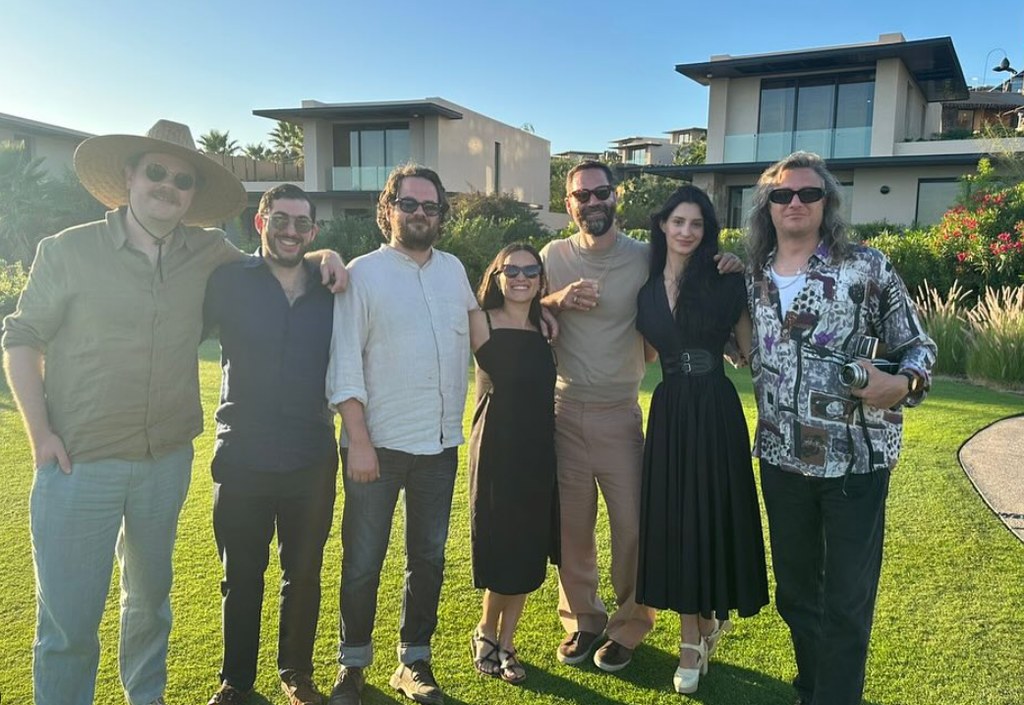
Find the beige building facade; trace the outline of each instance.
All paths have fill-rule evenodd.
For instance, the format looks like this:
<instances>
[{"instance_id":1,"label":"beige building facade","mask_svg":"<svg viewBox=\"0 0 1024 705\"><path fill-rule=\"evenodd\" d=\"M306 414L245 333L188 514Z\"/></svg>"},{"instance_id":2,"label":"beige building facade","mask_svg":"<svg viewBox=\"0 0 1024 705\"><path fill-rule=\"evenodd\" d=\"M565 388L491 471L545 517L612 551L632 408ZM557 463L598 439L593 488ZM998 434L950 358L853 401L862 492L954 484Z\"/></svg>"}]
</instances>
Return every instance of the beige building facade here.
<instances>
[{"instance_id":1,"label":"beige building facade","mask_svg":"<svg viewBox=\"0 0 1024 705\"><path fill-rule=\"evenodd\" d=\"M254 115L301 124L304 134L304 177L297 183L316 198L319 218L369 214L374 210L378 195L393 167L411 161L427 166L438 172L449 193L504 193L538 210L542 219L548 210L550 191L550 141L530 133L437 97L422 100L364 103L325 103L313 100L303 101L300 108L256 110ZM255 198L274 183L246 181L246 188Z\"/></svg>"},{"instance_id":2,"label":"beige building facade","mask_svg":"<svg viewBox=\"0 0 1024 705\"><path fill-rule=\"evenodd\" d=\"M0 113L0 142L9 142L23 146L30 159L42 159L41 168L54 177L59 177L67 170L72 169L74 151L81 142L94 135L91 134L11 115Z\"/></svg>"},{"instance_id":3,"label":"beige building facade","mask_svg":"<svg viewBox=\"0 0 1024 705\"><path fill-rule=\"evenodd\" d=\"M943 124L943 105L966 100L970 95L950 37L910 41L899 34L882 34L876 42L739 57L714 55L709 61L676 66L676 71L709 88L707 156L705 165L644 170L690 180L710 192L726 226L739 228L749 210L753 185L766 166L796 150L812 151L824 157L843 185L846 215L852 223L884 222L903 225L926 225L936 222L959 194L959 177L974 170L981 156L1024 151L1024 138L970 139L939 139L949 126Z\"/></svg>"}]
</instances>

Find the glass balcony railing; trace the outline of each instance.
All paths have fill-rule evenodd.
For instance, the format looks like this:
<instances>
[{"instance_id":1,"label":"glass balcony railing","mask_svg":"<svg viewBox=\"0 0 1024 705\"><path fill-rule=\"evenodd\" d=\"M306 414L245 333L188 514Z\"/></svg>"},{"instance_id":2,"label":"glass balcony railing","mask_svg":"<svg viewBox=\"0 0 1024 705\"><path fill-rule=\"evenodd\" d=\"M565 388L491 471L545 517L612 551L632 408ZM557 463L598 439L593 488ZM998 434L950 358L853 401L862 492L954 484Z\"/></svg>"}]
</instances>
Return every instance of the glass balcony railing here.
<instances>
[{"instance_id":1,"label":"glass balcony railing","mask_svg":"<svg viewBox=\"0 0 1024 705\"><path fill-rule=\"evenodd\" d=\"M726 135L725 140L724 163L763 162L776 161L797 150L804 150L814 152L827 159L832 158L860 157L870 155L871 137L871 127L842 128L830 130L812 130L751 134Z\"/></svg>"},{"instance_id":2,"label":"glass balcony railing","mask_svg":"<svg viewBox=\"0 0 1024 705\"><path fill-rule=\"evenodd\" d=\"M395 166L373 166L371 167L332 167L331 172L331 184L330 189L336 191L382 191L388 176Z\"/></svg>"}]
</instances>

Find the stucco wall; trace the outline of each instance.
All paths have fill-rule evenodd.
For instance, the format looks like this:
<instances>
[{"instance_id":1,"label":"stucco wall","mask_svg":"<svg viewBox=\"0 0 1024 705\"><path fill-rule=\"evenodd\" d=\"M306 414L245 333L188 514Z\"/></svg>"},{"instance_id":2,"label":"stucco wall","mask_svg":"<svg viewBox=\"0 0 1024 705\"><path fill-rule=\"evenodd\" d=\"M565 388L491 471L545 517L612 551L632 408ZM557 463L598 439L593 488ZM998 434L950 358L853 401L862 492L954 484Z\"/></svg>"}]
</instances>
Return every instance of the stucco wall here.
<instances>
[{"instance_id":1,"label":"stucco wall","mask_svg":"<svg viewBox=\"0 0 1024 705\"><path fill-rule=\"evenodd\" d=\"M550 197L550 142L537 136L460 107L451 105L463 114L462 120L439 119L437 126L437 171L449 191L495 193L495 142L500 144L498 191L510 194L521 202L538 204L546 208ZM428 151L430 126L428 122Z\"/></svg>"},{"instance_id":2,"label":"stucco wall","mask_svg":"<svg viewBox=\"0 0 1024 705\"><path fill-rule=\"evenodd\" d=\"M972 171L974 167L952 166L882 169L857 169L853 177L854 196L851 221L855 223L882 221L897 224L910 225L916 216L918 179L953 178ZM883 185L890 188L886 195L879 191Z\"/></svg>"}]
</instances>

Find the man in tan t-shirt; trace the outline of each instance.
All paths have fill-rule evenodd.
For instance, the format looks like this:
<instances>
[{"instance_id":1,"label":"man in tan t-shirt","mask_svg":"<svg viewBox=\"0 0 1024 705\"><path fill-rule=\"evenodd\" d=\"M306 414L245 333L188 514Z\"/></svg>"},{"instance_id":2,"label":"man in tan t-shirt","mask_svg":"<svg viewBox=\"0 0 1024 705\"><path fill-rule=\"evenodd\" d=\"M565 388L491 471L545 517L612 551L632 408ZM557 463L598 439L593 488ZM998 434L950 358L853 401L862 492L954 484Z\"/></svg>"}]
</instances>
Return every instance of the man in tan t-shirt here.
<instances>
[{"instance_id":1,"label":"man in tan t-shirt","mask_svg":"<svg viewBox=\"0 0 1024 705\"><path fill-rule=\"evenodd\" d=\"M558 318L556 408L556 446L561 515L560 616L567 635L558 648L558 661L576 665L586 660L603 633L608 638L593 655L595 665L611 673L627 667L637 646L654 625L654 610L635 602L643 441L642 413L637 402L646 362L643 339L635 328L637 294L649 276L649 246L629 237L614 225L617 200L613 175L607 164L585 160L567 174L565 206L580 231L567 238L550 242L541 252L550 293L542 301ZM611 579L618 607L610 617L597 592L598 579L595 535L598 486L604 497L608 512L611 537ZM742 271L742 263L732 255L723 256L719 270Z\"/></svg>"}]
</instances>

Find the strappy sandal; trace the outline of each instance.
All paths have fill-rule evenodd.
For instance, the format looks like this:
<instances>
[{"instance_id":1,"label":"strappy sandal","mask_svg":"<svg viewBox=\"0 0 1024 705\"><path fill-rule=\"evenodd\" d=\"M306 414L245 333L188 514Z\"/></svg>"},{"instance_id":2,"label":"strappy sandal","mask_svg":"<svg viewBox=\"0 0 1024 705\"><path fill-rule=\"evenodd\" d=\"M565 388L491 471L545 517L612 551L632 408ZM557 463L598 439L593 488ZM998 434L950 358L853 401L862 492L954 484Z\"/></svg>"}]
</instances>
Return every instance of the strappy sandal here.
<instances>
[{"instance_id":1,"label":"strappy sandal","mask_svg":"<svg viewBox=\"0 0 1024 705\"><path fill-rule=\"evenodd\" d=\"M472 634L470 647L474 667L479 674L487 676L495 677L500 675L501 667L498 644L486 637L478 630Z\"/></svg>"},{"instance_id":2,"label":"strappy sandal","mask_svg":"<svg viewBox=\"0 0 1024 705\"><path fill-rule=\"evenodd\" d=\"M527 677L526 670L517 657L515 648L508 650L500 649L499 654L500 658L499 671L498 675L506 682L513 685L517 685L525 681Z\"/></svg>"}]
</instances>

